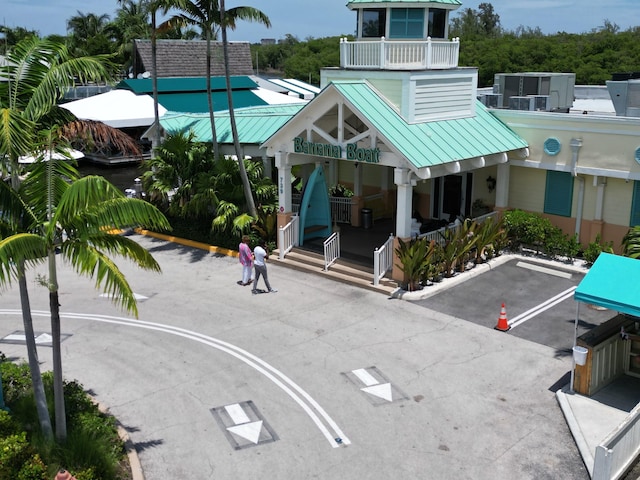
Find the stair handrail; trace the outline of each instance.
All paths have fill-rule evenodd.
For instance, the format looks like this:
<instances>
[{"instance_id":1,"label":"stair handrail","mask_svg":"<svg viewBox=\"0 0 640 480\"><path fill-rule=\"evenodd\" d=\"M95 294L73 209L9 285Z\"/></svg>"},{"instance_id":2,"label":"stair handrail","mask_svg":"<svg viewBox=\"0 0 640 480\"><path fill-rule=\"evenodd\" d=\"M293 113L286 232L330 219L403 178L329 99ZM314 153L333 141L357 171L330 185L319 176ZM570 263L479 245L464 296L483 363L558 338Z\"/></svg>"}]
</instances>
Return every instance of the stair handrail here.
<instances>
[{"instance_id":1,"label":"stair handrail","mask_svg":"<svg viewBox=\"0 0 640 480\"><path fill-rule=\"evenodd\" d=\"M290 252L293 248L299 244L299 216L295 214L287 225L280 227L278 232L279 256L280 260L284 259L285 255Z\"/></svg>"},{"instance_id":2,"label":"stair handrail","mask_svg":"<svg viewBox=\"0 0 640 480\"><path fill-rule=\"evenodd\" d=\"M373 283L375 286L379 285L379 282L393 266L393 251L394 237L391 233L386 242L381 247L374 249L374 264Z\"/></svg>"},{"instance_id":3,"label":"stair handrail","mask_svg":"<svg viewBox=\"0 0 640 480\"><path fill-rule=\"evenodd\" d=\"M330 266L337 261L340 256L340 236L339 232L335 232L323 242L324 250L324 270L327 271Z\"/></svg>"}]
</instances>

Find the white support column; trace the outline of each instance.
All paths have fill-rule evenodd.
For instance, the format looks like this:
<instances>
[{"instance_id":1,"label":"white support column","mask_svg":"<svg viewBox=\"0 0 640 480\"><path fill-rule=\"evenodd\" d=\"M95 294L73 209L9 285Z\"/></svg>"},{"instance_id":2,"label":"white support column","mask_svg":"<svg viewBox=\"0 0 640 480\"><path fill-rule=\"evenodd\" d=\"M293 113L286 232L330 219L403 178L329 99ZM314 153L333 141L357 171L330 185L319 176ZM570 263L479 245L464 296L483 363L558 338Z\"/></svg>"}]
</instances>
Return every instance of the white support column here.
<instances>
[{"instance_id":1,"label":"white support column","mask_svg":"<svg viewBox=\"0 0 640 480\"><path fill-rule=\"evenodd\" d=\"M397 187L397 205L396 228L396 235L400 238L407 238L411 236L412 195L413 187L411 178L412 174L408 169L402 168L394 168L394 181Z\"/></svg>"},{"instance_id":2,"label":"white support column","mask_svg":"<svg viewBox=\"0 0 640 480\"><path fill-rule=\"evenodd\" d=\"M277 152L275 157L276 165L278 172L278 191L279 211L283 213L292 212L292 199L291 176L291 166L286 161L287 153Z\"/></svg>"},{"instance_id":3,"label":"white support column","mask_svg":"<svg viewBox=\"0 0 640 480\"><path fill-rule=\"evenodd\" d=\"M509 200L509 187L510 165L507 163L503 163L497 165L497 179L496 183L495 208L507 208Z\"/></svg>"}]
</instances>

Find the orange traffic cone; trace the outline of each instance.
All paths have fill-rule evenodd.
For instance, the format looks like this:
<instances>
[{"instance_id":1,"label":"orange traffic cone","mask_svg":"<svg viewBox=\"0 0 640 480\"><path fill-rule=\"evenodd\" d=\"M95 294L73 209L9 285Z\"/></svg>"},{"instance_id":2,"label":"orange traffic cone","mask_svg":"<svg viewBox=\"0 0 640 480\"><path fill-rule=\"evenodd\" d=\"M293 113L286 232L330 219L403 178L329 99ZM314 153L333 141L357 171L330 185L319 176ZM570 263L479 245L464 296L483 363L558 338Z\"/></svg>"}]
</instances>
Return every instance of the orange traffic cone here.
<instances>
[{"instance_id":1,"label":"orange traffic cone","mask_svg":"<svg viewBox=\"0 0 640 480\"><path fill-rule=\"evenodd\" d=\"M511 327L508 324L507 316L506 313L505 304L503 303L502 302L500 315L496 326L495 327L496 330L504 331L508 331Z\"/></svg>"},{"instance_id":2,"label":"orange traffic cone","mask_svg":"<svg viewBox=\"0 0 640 480\"><path fill-rule=\"evenodd\" d=\"M58 473L56 475L54 480L76 480L69 472L64 469L60 469Z\"/></svg>"}]
</instances>

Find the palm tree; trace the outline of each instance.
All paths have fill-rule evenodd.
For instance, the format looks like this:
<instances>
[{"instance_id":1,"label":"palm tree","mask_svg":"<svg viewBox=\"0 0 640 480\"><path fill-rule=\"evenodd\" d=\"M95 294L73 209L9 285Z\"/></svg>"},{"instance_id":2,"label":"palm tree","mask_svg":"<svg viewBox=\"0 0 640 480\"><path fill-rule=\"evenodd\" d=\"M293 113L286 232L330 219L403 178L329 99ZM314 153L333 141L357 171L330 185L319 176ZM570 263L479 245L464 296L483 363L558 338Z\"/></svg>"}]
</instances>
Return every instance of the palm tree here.
<instances>
[{"instance_id":1,"label":"palm tree","mask_svg":"<svg viewBox=\"0 0 640 480\"><path fill-rule=\"evenodd\" d=\"M51 125L69 120L69 115L55 105L67 89L77 81L82 82L96 81L111 77L112 66L105 56L73 58L65 44L33 37L19 42L7 56L7 64L0 72L0 171L4 174L10 172L14 191L18 191L20 167L18 160L21 155L27 155L37 151L37 132ZM29 332L33 332L27 287L24 267L28 260L15 257L15 268L11 270L18 282L20 290L23 321L27 335L27 351L42 432L47 439L53 437L43 389L39 387L41 383L35 341L31 341ZM74 134L87 132L82 121L68 125L67 138ZM95 123L88 125L89 130L96 131L101 130ZM14 223L13 228L19 228L18 224ZM64 418L57 425L64 424Z\"/></svg>"},{"instance_id":2,"label":"palm tree","mask_svg":"<svg viewBox=\"0 0 640 480\"><path fill-rule=\"evenodd\" d=\"M6 271L12 261L23 261L31 265L48 262L48 273L46 284L50 297L56 425L56 437L61 440L66 439L66 424L64 404L60 341L60 310L56 263L56 251L72 266L78 274L96 279L96 287L102 287L115 303L137 316L136 299L130 286L112 258L114 254L133 261L142 268L159 271L159 265L147 251L132 239L112 232L138 226L164 230L170 229L168 221L155 207L143 200L129 198L102 177L92 176L80 178L75 168L61 160L38 161L20 187L19 195L28 203L32 221L28 232L12 235L0 241L0 266L0 283L7 283L11 273Z\"/></svg>"},{"instance_id":3,"label":"palm tree","mask_svg":"<svg viewBox=\"0 0 640 480\"><path fill-rule=\"evenodd\" d=\"M223 23L228 28L234 29L237 19L256 21L270 27L270 21L264 13L252 7L241 6L230 9L224 13L224 20L217 0L178 0L176 7L181 13L171 18L166 24L170 25L173 23L196 26L201 29L202 34L205 38L207 51L206 55L207 71L206 87L208 100L214 155L217 160L219 153L215 123L213 102L211 94L211 39L217 39L217 31ZM246 188L246 183L242 181Z\"/></svg>"},{"instance_id":4,"label":"palm tree","mask_svg":"<svg viewBox=\"0 0 640 480\"><path fill-rule=\"evenodd\" d=\"M239 15L236 9L231 9L228 14L225 10L225 0L220 0L220 24L222 36L225 77L231 127L235 150L245 194L245 198L249 212L254 218L258 218L258 214L250 187L249 180L245 168L243 155L240 146L234 112L232 88L230 79L229 56L228 51L227 28L235 28L235 21ZM257 15L266 26L270 28L270 21L263 13L261 18L256 10L253 15ZM247 7L236 7L239 8L249 8Z\"/></svg>"}]
</instances>

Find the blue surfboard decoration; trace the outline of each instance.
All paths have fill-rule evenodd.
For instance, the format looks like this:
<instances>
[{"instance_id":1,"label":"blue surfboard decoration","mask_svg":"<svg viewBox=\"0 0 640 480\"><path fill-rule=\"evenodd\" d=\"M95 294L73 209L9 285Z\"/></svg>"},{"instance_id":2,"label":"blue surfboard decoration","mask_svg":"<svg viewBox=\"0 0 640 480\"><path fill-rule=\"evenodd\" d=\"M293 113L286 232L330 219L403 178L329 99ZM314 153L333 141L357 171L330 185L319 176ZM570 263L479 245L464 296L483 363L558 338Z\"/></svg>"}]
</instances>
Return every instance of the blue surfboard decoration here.
<instances>
[{"instance_id":1,"label":"blue surfboard decoration","mask_svg":"<svg viewBox=\"0 0 640 480\"><path fill-rule=\"evenodd\" d=\"M305 240L321 237L325 238L330 236L332 232L330 203L328 190L322 166L318 166L311 175L305 186L299 213L300 219L299 244L303 245Z\"/></svg>"}]
</instances>

